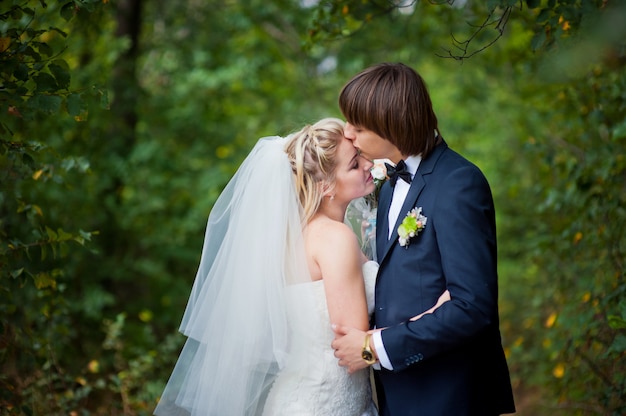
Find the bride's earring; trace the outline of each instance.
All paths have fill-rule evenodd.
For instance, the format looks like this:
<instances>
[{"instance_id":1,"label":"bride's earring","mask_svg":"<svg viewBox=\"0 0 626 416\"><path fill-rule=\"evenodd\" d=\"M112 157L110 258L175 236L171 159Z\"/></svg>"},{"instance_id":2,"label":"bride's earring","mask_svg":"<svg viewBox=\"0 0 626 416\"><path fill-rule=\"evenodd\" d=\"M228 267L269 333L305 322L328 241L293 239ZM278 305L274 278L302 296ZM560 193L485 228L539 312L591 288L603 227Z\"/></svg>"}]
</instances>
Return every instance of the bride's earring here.
<instances>
[{"instance_id":1,"label":"bride's earring","mask_svg":"<svg viewBox=\"0 0 626 416\"><path fill-rule=\"evenodd\" d=\"M331 195L330 198L331 201L333 201L335 197L335 195Z\"/></svg>"}]
</instances>

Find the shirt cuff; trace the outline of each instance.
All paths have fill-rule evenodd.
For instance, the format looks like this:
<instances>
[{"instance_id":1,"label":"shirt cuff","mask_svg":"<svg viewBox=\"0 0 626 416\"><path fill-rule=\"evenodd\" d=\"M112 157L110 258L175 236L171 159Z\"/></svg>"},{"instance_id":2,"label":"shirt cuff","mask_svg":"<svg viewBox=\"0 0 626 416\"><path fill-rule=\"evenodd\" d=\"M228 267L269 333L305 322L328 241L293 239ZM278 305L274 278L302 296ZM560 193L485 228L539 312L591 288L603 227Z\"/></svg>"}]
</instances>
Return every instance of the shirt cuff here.
<instances>
[{"instance_id":1,"label":"shirt cuff","mask_svg":"<svg viewBox=\"0 0 626 416\"><path fill-rule=\"evenodd\" d=\"M372 338L378 359L383 368L390 370L393 370L393 367L387 354L383 343L382 338L381 331L377 331L372 334ZM375 366L374 369L380 369Z\"/></svg>"}]
</instances>

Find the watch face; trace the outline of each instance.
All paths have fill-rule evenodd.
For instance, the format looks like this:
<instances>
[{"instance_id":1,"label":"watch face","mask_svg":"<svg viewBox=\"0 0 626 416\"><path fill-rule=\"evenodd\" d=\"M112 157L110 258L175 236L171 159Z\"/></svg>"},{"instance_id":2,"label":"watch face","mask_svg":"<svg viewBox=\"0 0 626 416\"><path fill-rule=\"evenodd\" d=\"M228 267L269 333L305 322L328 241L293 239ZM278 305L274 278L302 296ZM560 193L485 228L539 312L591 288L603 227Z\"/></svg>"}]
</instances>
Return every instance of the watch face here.
<instances>
[{"instance_id":1,"label":"watch face","mask_svg":"<svg viewBox=\"0 0 626 416\"><path fill-rule=\"evenodd\" d=\"M373 358L373 354L369 351L362 351L362 358L367 361L371 361Z\"/></svg>"}]
</instances>

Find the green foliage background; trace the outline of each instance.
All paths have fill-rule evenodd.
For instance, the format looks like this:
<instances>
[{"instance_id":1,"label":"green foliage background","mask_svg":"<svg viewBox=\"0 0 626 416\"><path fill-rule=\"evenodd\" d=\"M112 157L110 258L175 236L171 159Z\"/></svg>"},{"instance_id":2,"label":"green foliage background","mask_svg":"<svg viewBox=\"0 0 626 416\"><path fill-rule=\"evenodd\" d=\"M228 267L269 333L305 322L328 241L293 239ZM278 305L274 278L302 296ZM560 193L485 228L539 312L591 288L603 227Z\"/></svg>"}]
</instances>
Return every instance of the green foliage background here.
<instances>
[{"instance_id":1,"label":"green foliage background","mask_svg":"<svg viewBox=\"0 0 626 416\"><path fill-rule=\"evenodd\" d=\"M301 1L183 1L13 0L0 2L0 415L149 415L153 409L185 339L177 331L198 262L207 215L223 187L259 136L288 133L323 116L340 116L335 100L343 83L362 68L381 61L402 61L416 68L428 82L443 134L450 145L481 166L492 185L498 213L501 324L520 415L620 415L626 413L626 316L624 255L626 218L626 8L619 1L511 0L391 3L383 0Z\"/></svg>"}]
</instances>

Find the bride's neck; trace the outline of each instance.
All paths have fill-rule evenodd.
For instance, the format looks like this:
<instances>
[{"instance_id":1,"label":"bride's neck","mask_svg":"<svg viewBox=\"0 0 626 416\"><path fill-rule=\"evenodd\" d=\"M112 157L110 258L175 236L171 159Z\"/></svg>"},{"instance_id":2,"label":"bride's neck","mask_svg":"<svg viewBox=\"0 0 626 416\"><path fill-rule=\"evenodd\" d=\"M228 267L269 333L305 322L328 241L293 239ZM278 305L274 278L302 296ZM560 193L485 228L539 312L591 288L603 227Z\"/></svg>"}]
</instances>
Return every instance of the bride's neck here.
<instances>
[{"instance_id":1,"label":"bride's neck","mask_svg":"<svg viewBox=\"0 0 626 416\"><path fill-rule=\"evenodd\" d=\"M317 212L317 215L322 215L336 221L343 222L345 217L345 213L347 208L347 204L343 204L338 201L325 198L322 202Z\"/></svg>"}]
</instances>

